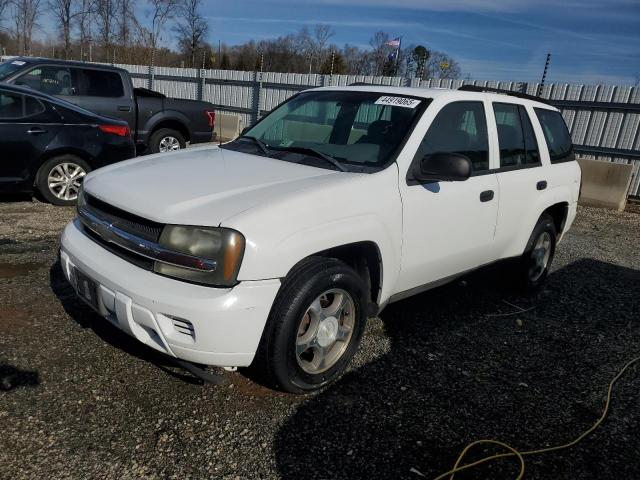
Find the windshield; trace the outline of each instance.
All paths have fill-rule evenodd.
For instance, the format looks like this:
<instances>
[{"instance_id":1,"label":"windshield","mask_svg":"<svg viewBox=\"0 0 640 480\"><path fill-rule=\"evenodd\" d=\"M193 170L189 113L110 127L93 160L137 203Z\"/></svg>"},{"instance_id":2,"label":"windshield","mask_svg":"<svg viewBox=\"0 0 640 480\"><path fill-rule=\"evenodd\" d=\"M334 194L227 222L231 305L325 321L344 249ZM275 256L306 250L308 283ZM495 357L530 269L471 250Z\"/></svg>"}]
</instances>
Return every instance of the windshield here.
<instances>
[{"instance_id":1,"label":"windshield","mask_svg":"<svg viewBox=\"0 0 640 480\"><path fill-rule=\"evenodd\" d=\"M334 169L354 171L378 170L388 165L402 141L409 132L418 113L428 101L407 96L388 95L383 93L352 91L312 91L300 94L277 108L238 139L225 147L289 161L310 162L315 166Z\"/></svg>"},{"instance_id":2,"label":"windshield","mask_svg":"<svg viewBox=\"0 0 640 480\"><path fill-rule=\"evenodd\" d=\"M26 62L17 60L10 60L0 63L0 81L8 77L15 72L23 68Z\"/></svg>"}]
</instances>

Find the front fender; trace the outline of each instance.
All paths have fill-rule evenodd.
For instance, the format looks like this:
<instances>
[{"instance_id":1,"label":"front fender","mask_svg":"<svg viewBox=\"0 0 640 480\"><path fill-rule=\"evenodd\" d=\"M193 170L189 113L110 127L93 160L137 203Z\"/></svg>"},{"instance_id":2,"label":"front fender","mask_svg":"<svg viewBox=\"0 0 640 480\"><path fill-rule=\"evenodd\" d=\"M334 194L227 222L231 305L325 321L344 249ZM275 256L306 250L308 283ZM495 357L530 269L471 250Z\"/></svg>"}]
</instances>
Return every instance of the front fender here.
<instances>
[{"instance_id":1,"label":"front fender","mask_svg":"<svg viewBox=\"0 0 640 480\"><path fill-rule=\"evenodd\" d=\"M397 168L393 166L378 174L366 175L353 182L339 183L314 192L305 192L302 197L259 208L255 208L222 223L243 233L246 239L246 250L238 278L242 281L285 277L294 265L304 258L328 249L363 241L373 242L378 248L382 262L382 280L381 303L389 297L398 277L400 266L402 223L402 209L397 186Z\"/></svg>"}]
</instances>

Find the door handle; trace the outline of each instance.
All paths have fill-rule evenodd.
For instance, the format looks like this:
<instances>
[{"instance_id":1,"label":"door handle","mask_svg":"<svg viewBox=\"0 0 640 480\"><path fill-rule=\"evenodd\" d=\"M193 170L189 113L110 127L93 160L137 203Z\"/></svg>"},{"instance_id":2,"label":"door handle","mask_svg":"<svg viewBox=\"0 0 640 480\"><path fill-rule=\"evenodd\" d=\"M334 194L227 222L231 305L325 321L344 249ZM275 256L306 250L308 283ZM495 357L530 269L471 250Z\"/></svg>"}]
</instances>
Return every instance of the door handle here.
<instances>
[{"instance_id":1,"label":"door handle","mask_svg":"<svg viewBox=\"0 0 640 480\"><path fill-rule=\"evenodd\" d=\"M131 107L129 106L124 106L120 105L122 106L118 106L118 110L121 111L125 112L129 112L131 111Z\"/></svg>"},{"instance_id":2,"label":"door handle","mask_svg":"<svg viewBox=\"0 0 640 480\"><path fill-rule=\"evenodd\" d=\"M47 133L45 132L47 131L39 127L32 127L26 132L29 134L35 135Z\"/></svg>"},{"instance_id":3,"label":"door handle","mask_svg":"<svg viewBox=\"0 0 640 480\"><path fill-rule=\"evenodd\" d=\"M547 182L544 180L540 181L538 181L536 185L537 190L543 190L547 188Z\"/></svg>"},{"instance_id":4,"label":"door handle","mask_svg":"<svg viewBox=\"0 0 640 480\"><path fill-rule=\"evenodd\" d=\"M486 202L491 201L494 197L494 191L492 190L488 190L480 193L480 201L482 202Z\"/></svg>"}]
</instances>

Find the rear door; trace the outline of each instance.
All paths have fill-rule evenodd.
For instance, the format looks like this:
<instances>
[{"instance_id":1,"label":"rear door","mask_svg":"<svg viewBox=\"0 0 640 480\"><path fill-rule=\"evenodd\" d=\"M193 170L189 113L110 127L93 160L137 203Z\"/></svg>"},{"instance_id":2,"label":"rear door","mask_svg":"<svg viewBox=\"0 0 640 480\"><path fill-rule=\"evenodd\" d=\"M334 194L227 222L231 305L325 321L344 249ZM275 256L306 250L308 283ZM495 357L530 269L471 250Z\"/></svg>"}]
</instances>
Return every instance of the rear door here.
<instances>
[{"instance_id":1,"label":"rear door","mask_svg":"<svg viewBox=\"0 0 640 480\"><path fill-rule=\"evenodd\" d=\"M489 262L494 258L494 238L500 193L496 175L490 172L490 154L485 106L484 101L456 101L445 105L440 109L431 123L417 151L410 169L425 155L453 152L467 155L472 161L472 176L465 181L421 184L413 183L401 176L400 187L403 205L403 238L401 272L396 293L411 291Z\"/></svg>"},{"instance_id":2,"label":"rear door","mask_svg":"<svg viewBox=\"0 0 640 480\"><path fill-rule=\"evenodd\" d=\"M107 70L87 68L72 68L76 73L78 85L78 93L73 102L88 110L102 115L127 121L131 129L135 129L135 114L134 102L130 90L119 72Z\"/></svg>"},{"instance_id":3,"label":"rear door","mask_svg":"<svg viewBox=\"0 0 640 480\"><path fill-rule=\"evenodd\" d=\"M528 110L523 104L500 102L492 102L491 112L495 122L500 160L499 167L496 171L501 194L500 208L496 233L496 243L500 251L499 256L512 256L521 254L520 238L523 230L530 227L524 223L530 222L529 215L537 208L539 197L544 194L548 186L547 171L543 166L538 145Z\"/></svg>"},{"instance_id":4,"label":"rear door","mask_svg":"<svg viewBox=\"0 0 640 480\"><path fill-rule=\"evenodd\" d=\"M34 174L43 153L55 137L60 126L57 114L47 105L34 97L0 89L0 152L0 180L3 184L16 186L32 182Z\"/></svg>"}]
</instances>

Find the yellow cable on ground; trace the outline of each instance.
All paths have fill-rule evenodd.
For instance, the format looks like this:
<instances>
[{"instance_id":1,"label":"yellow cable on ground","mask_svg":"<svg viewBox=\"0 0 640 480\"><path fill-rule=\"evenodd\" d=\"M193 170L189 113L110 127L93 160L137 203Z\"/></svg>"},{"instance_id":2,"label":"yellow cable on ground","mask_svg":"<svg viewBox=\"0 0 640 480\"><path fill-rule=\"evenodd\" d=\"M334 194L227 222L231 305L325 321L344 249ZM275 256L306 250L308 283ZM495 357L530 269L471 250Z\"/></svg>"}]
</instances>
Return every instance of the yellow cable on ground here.
<instances>
[{"instance_id":1,"label":"yellow cable on ground","mask_svg":"<svg viewBox=\"0 0 640 480\"><path fill-rule=\"evenodd\" d=\"M592 426L576 438L568 443L556 446L526 451L521 452L505 443L496 440L484 439L475 441L469 444L460 454L453 468L435 478L434 480L441 480L447 477L452 480L456 473L472 468L493 460L515 456L518 460L520 465L520 469L516 480L520 480L524 477L525 465L524 456L536 455L569 448L578 443L600 426L608 414L614 384L618 381L629 367L640 361L640 357L636 357L627 363L617 374L609 384L605 405L601 416ZM467 453L476 446L485 444L493 445L497 445L509 451L509 453L497 454L485 457L471 463L460 466L460 464Z\"/></svg>"}]
</instances>

